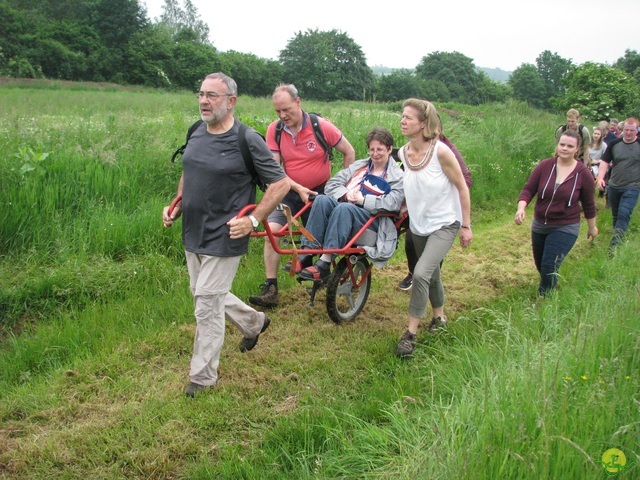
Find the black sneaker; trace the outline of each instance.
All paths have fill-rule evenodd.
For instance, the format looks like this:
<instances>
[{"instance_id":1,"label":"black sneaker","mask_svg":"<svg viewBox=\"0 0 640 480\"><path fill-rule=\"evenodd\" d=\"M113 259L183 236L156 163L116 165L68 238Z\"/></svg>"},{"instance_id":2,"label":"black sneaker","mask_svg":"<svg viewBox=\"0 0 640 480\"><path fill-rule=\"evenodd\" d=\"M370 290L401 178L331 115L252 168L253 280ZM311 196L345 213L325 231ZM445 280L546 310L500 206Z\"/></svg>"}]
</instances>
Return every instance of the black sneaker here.
<instances>
[{"instance_id":1,"label":"black sneaker","mask_svg":"<svg viewBox=\"0 0 640 480\"><path fill-rule=\"evenodd\" d=\"M257 336L252 338L248 337L244 337L240 343L239 348L242 353L244 353L253 349L257 343L260 335L269 327L270 323L270 319L265 315L263 324L262 328Z\"/></svg>"},{"instance_id":2,"label":"black sneaker","mask_svg":"<svg viewBox=\"0 0 640 480\"><path fill-rule=\"evenodd\" d=\"M272 308L278 306L278 289L276 285L264 282L263 286L262 284L263 289L259 296L249 296L249 302L252 304L268 308Z\"/></svg>"},{"instance_id":3,"label":"black sneaker","mask_svg":"<svg viewBox=\"0 0 640 480\"><path fill-rule=\"evenodd\" d=\"M301 255L297 259L295 273L299 274L303 269L313 265L313 255L309 254ZM290 272L292 263L293 262L289 261L282 267L284 271Z\"/></svg>"},{"instance_id":4,"label":"black sneaker","mask_svg":"<svg viewBox=\"0 0 640 480\"><path fill-rule=\"evenodd\" d=\"M403 358L407 358L412 356L416 345L416 334L406 331L397 345L396 350L396 355Z\"/></svg>"},{"instance_id":5,"label":"black sneaker","mask_svg":"<svg viewBox=\"0 0 640 480\"><path fill-rule=\"evenodd\" d=\"M299 274L300 278L307 280L325 280L329 277L331 264L322 260L318 259L313 266L308 267L302 270Z\"/></svg>"},{"instance_id":6,"label":"black sneaker","mask_svg":"<svg viewBox=\"0 0 640 480\"><path fill-rule=\"evenodd\" d=\"M213 387L211 386L206 386L199 384L191 382L185 387L184 391L186 396L191 398L207 389L211 389Z\"/></svg>"},{"instance_id":7,"label":"black sneaker","mask_svg":"<svg viewBox=\"0 0 640 480\"><path fill-rule=\"evenodd\" d=\"M405 278L398 283L397 288L404 291L411 289L413 281L413 277L411 272L409 272Z\"/></svg>"},{"instance_id":8,"label":"black sneaker","mask_svg":"<svg viewBox=\"0 0 640 480\"><path fill-rule=\"evenodd\" d=\"M437 329L446 327L447 324L447 320L446 316L441 317L437 316L439 317L433 317L428 327L428 331L433 334Z\"/></svg>"}]
</instances>

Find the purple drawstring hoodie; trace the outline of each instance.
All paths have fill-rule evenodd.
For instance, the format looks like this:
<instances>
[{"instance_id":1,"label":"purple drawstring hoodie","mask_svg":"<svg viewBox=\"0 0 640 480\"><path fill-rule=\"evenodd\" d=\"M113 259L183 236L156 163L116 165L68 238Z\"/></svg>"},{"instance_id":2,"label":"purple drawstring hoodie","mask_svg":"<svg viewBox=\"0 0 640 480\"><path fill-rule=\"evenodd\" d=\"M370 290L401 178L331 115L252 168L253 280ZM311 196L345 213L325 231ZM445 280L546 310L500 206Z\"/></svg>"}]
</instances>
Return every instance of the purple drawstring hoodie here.
<instances>
[{"instance_id":1,"label":"purple drawstring hoodie","mask_svg":"<svg viewBox=\"0 0 640 480\"><path fill-rule=\"evenodd\" d=\"M596 217L595 194L595 186L592 173L586 165L578 161L574 170L556 190L556 169L557 157L551 157L540 162L534 169L521 192L518 201L525 201L528 205L533 197L537 195L534 211L534 219L546 225L566 225L580 222L580 213L583 209L586 220Z\"/></svg>"}]
</instances>

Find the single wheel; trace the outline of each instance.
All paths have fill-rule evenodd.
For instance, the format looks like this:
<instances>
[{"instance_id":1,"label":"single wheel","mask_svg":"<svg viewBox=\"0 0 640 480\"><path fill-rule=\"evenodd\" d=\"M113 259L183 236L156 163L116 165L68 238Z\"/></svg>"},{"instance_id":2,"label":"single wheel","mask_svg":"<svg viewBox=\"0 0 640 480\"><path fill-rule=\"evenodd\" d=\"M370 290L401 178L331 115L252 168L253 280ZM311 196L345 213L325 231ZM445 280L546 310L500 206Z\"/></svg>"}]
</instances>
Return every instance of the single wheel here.
<instances>
[{"instance_id":1,"label":"single wheel","mask_svg":"<svg viewBox=\"0 0 640 480\"><path fill-rule=\"evenodd\" d=\"M369 294L371 283L371 273L369 269L369 262L364 255L342 258L330 276L327 282L326 305L329 316L331 320L338 324L352 320L361 312L365 305ZM350 259L355 260L353 267L354 278L352 280L347 263Z\"/></svg>"}]
</instances>

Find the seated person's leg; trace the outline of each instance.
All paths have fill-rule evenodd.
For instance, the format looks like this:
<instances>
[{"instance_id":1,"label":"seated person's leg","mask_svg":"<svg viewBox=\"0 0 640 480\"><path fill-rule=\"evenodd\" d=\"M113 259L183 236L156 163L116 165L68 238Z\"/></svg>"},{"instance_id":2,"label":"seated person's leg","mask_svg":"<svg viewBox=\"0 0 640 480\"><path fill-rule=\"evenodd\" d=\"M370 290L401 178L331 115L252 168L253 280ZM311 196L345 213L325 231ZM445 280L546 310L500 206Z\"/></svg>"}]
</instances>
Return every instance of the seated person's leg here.
<instances>
[{"instance_id":1,"label":"seated person's leg","mask_svg":"<svg viewBox=\"0 0 640 480\"><path fill-rule=\"evenodd\" d=\"M370 216L368 211L355 205L348 203L336 203L329 217L327 225L323 235L324 241L322 246L326 249L338 249L344 247L363 226L369 220ZM303 269L299 276L302 278L312 280L324 280L329 276L332 257L332 253L325 253L317 260L313 266ZM374 230L377 230L377 219L372 226ZM309 220L311 224L313 216L313 208L312 213Z\"/></svg>"},{"instance_id":2,"label":"seated person's leg","mask_svg":"<svg viewBox=\"0 0 640 480\"><path fill-rule=\"evenodd\" d=\"M324 244L325 234L329 220L335 208L340 205L337 201L330 197L323 195L318 195L313 202L309 216L305 226L308 231L317 240L315 245L304 236L301 241L303 248L320 248Z\"/></svg>"},{"instance_id":3,"label":"seated person's leg","mask_svg":"<svg viewBox=\"0 0 640 480\"><path fill-rule=\"evenodd\" d=\"M324 234L326 239L322 246L326 249L335 249L344 247L357 233L371 217L370 213L365 209L349 203L340 203L334 210L330 217ZM378 222L376 220L370 227L372 230L377 231Z\"/></svg>"}]
</instances>

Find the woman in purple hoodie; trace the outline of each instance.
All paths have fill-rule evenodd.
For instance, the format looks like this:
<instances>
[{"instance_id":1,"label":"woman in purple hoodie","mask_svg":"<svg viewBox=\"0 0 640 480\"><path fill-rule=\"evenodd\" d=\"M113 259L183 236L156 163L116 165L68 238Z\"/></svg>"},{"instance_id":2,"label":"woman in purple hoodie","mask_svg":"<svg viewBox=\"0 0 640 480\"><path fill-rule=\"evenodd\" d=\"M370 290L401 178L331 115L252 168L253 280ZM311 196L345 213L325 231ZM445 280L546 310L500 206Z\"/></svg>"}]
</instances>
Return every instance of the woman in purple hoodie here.
<instances>
[{"instance_id":1,"label":"woman in purple hoodie","mask_svg":"<svg viewBox=\"0 0 640 480\"><path fill-rule=\"evenodd\" d=\"M589 168L575 158L581 140L578 134L572 131L567 131L559 138L556 150L556 156L541 161L534 169L519 196L517 210L514 221L518 225L522 224L525 218L525 208L537 194L532 225L532 242L534 261L541 278L538 290L539 296L544 297L557 286L557 272L562 262L573 246L579 235L581 206L588 224L587 238L595 239L599 233L596 224L596 209L594 195L595 188L593 178Z\"/></svg>"}]
</instances>

